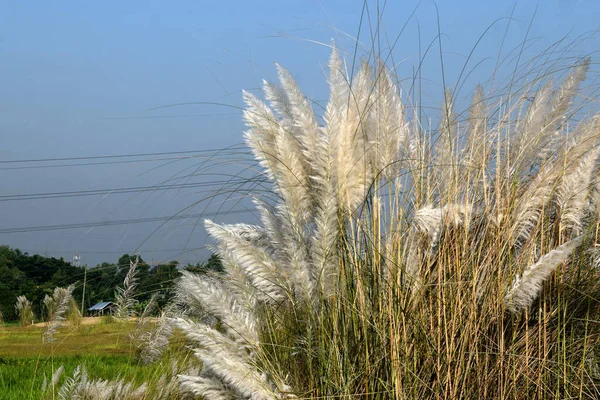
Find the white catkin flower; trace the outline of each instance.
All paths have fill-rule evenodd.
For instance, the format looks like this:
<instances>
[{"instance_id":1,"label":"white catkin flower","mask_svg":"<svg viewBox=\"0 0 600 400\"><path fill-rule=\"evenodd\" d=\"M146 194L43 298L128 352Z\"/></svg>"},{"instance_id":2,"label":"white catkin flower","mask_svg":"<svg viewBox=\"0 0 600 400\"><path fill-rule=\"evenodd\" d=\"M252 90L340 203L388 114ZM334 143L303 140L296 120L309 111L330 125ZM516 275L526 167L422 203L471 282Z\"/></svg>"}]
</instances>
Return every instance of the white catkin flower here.
<instances>
[{"instance_id":1,"label":"white catkin flower","mask_svg":"<svg viewBox=\"0 0 600 400\"><path fill-rule=\"evenodd\" d=\"M55 288L52 298L48 299L48 295L44 300L45 304L48 303L49 311L51 306L52 311L51 316L51 320L49 320L48 325L42 337L42 341L45 343L53 343L55 340L54 335L57 329L64 320L70 304L72 300L72 293L74 289L74 285L71 285L66 288Z\"/></svg>"},{"instance_id":2,"label":"white catkin flower","mask_svg":"<svg viewBox=\"0 0 600 400\"><path fill-rule=\"evenodd\" d=\"M597 149L588 153L581 161L576 169L563 177L557 191L557 204L560 209L560 221L562 230L571 230L577 233L581 233L582 225L582 220L588 209L589 204L588 199L594 176L594 170L600 153Z\"/></svg>"},{"instance_id":3,"label":"white catkin flower","mask_svg":"<svg viewBox=\"0 0 600 400\"><path fill-rule=\"evenodd\" d=\"M31 302L24 296L22 295L17 297L17 300L15 306L15 310L20 319L22 324L28 324L33 322L34 315L33 314Z\"/></svg>"},{"instance_id":4,"label":"white catkin flower","mask_svg":"<svg viewBox=\"0 0 600 400\"><path fill-rule=\"evenodd\" d=\"M236 393L232 391L218 379L198 376L182 375L178 375L179 381L184 389L196 395L202 396L205 398L213 400L235 400L239 398Z\"/></svg>"},{"instance_id":5,"label":"white catkin flower","mask_svg":"<svg viewBox=\"0 0 600 400\"><path fill-rule=\"evenodd\" d=\"M176 319L174 322L188 337L199 345L195 352L197 357L202 361L203 371L218 379L231 390L246 398L258 393L265 399L275 398L271 388L260 377L260 371L254 367L250 354L242 348L238 346L236 342L225 334L204 324L190 322L183 319ZM196 391L201 389L197 386Z\"/></svg>"},{"instance_id":6,"label":"white catkin flower","mask_svg":"<svg viewBox=\"0 0 600 400\"><path fill-rule=\"evenodd\" d=\"M275 303L279 302L286 297L286 293L289 292L289 281L272 256L272 252L269 248L268 237L258 228L243 224L229 225L221 225L215 224L210 221L205 221L206 230L218 241L220 255L228 258L236 263L252 285L268 299Z\"/></svg>"},{"instance_id":7,"label":"white catkin flower","mask_svg":"<svg viewBox=\"0 0 600 400\"><path fill-rule=\"evenodd\" d=\"M126 382L122 379L113 381L103 380L89 380L84 367L77 366L72 376L67 378L61 387L58 392L58 398L62 400L91 399L89 400L112 400L116 399L129 400L142 400L146 398L147 384L137 386L130 382Z\"/></svg>"},{"instance_id":8,"label":"white catkin flower","mask_svg":"<svg viewBox=\"0 0 600 400\"><path fill-rule=\"evenodd\" d=\"M123 287L117 287L117 295L115 300L116 306L116 317L122 319L128 319L133 313L133 307L137 304L137 300L134 297L134 293L137 286L137 268L139 261L139 257L138 255L134 261L130 261L130 266L123 283Z\"/></svg>"},{"instance_id":9,"label":"white catkin flower","mask_svg":"<svg viewBox=\"0 0 600 400\"><path fill-rule=\"evenodd\" d=\"M166 312L163 311L155 326L152 330L143 333L138 337L136 341L140 354L140 359L144 364L148 364L158 360L167 348L172 334L172 326Z\"/></svg>"},{"instance_id":10,"label":"white catkin flower","mask_svg":"<svg viewBox=\"0 0 600 400\"><path fill-rule=\"evenodd\" d=\"M258 336L256 318L254 314L245 307L241 306L234 295L222 284L213 279L197 276L184 270L182 278L177 282L177 290L183 302L192 307L198 308L220 319L227 328L231 335L242 345L247 345L254 346L258 341Z\"/></svg>"},{"instance_id":11,"label":"white catkin flower","mask_svg":"<svg viewBox=\"0 0 600 400\"><path fill-rule=\"evenodd\" d=\"M534 264L526 268L522 275L515 278L512 286L504 297L504 301L507 309L513 313L517 313L529 307L537 297L541 289L542 285L559 264L566 260L577 247L581 245L583 239L580 235L580 237L573 239L544 255Z\"/></svg>"},{"instance_id":12,"label":"white catkin flower","mask_svg":"<svg viewBox=\"0 0 600 400\"><path fill-rule=\"evenodd\" d=\"M57 385L64 371L64 367L62 364L52 375L51 382L51 386L53 387Z\"/></svg>"},{"instance_id":13,"label":"white catkin flower","mask_svg":"<svg viewBox=\"0 0 600 400\"><path fill-rule=\"evenodd\" d=\"M445 226L458 226L469 223L471 218L472 210L471 206L458 204L449 204L442 207L435 208L430 205L421 208L415 212L413 223L417 230L425 233L430 237L432 248L438 241L441 233Z\"/></svg>"}]
</instances>

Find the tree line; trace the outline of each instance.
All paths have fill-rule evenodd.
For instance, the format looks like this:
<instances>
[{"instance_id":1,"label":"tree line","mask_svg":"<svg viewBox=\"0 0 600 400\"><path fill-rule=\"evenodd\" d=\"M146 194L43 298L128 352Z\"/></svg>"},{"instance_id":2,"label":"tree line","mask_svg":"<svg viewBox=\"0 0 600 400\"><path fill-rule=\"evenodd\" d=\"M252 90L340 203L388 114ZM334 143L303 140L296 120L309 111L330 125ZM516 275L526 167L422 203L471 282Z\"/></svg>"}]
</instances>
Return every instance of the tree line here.
<instances>
[{"instance_id":1,"label":"tree line","mask_svg":"<svg viewBox=\"0 0 600 400\"><path fill-rule=\"evenodd\" d=\"M16 320L15 303L18 296L24 296L31 301L33 312L37 319L43 319L43 300L46 295L51 295L55 288L75 284L73 295L78 306L82 306L82 297L84 310L101 301L114 301L117 287L122 284L132 261L139 257L137 278L139 282L135 296L139 302L138 307L143 308L153 294L159 292L159 307L167 303L172 296L173 283L181 274L182 268L203 274L209 271L222 272L222 265L218 256L212 255L206 262L181 266L176 260L156 265L148 265L140 255L123 254L115 263L104 262L93 267L77 266L61 258L47 257L36 254L30 255L26 252L6 246L0 246L0 311L6 321ZM85 297L84 294L84 279L85 281Z\"/></svg>"}]
</instances>

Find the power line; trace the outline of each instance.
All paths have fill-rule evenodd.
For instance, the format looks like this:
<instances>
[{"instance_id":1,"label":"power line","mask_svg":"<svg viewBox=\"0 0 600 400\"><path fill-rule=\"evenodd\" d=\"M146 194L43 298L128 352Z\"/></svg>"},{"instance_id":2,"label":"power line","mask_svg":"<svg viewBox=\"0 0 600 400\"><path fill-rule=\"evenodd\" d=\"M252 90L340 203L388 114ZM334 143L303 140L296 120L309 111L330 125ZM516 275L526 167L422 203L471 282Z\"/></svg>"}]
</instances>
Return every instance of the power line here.
<instances>
[{"instance_id":1,"label":"power line","mask_svg":"<svg viewBox=\"0 0 600 400\"><path fill-rule=\"evenodd\" d=\"M14 170L39 169L70 167L91 166L105 165L128 164L163 161L182 160L190 159L203 158L198 156L186 156L184 157L156 158L152 159L133 160L117 161L96 162L84 163L71 163L61 164L39 165L18 166L14 167L0 167L1 171ZM240 153L236 153L239 155Z\"/></svg>"},{"instance_id":2,"label":"power line","mask_svg":"<svg viewBox=\"0 0 600 400\"><path fill-rule=\"evenodd\" d=\"M59 230L84 228L134 224L156 222L197 218L211 217L234 214L251 213L249 210L230 210L232 211L227 211L208 213L201 213L169 216L165 217L156 217L133 219L124 220L102 221L54 225L23 227L19 227L0 229L0 234L22 233L29 232L35 232Z\"/></svg>"},{"instance_id":3,"label":"power line","mask_svg":"<svg viewBox=\"0 0 600 400\"><path fill-rule=\"evenodd\" d=\"M78 163L47 164L35 165L24 165L4 167L0 167L0 170L4 171L9 170L18 170L48 168L76 167L85 166L111 165L120 164L127 164L166 161L186 160L193 159L207 159L209 158L218 159L215 152L212 156L202 155L196 155L173 157L152 158L146 159L115 161L88 162ZM251 153L247 151L243 152L237 151L233 151L229 152L224 152L218 153L218 156L231 156L233 155L238 156L251 155Z\"/></svg>"},{"instance_id":4,"label":"power line","mask_svg":"<svg viewBox=\"0 0 600 400\"><path fill-rule=\"evenodd\" d=\"M188 248L171 248L151 250L144 250L140 249L139 252L142 254L150 253L173 252L190 252L203 251L207 249L205 247L195 248L192 247ZM19 247L18 249L25 252L29 253L40 254L40 252L45 252L57 254L72 254L73 250L42 249L25 248ZM136 250L107 251L98 250L80 250L79 253L83 255L92 254L121 254L135 253Z\"/></svg>"},{"instance_id":5,"label":"power line","mask_svg":"<svg viewBox=\"0 0 600 400\"><path fill-rule=\"evenodd\" d=\"M144 116L134 116L112 117L108 117L100 118L100 120L133 120L156 119L184 118L195 117L206 117L223 116L227 116L240 115L237 113L209 113L205 114L188 114L166 115Z\"/></svg>"},{"instance_id":6,"label":"power line","mask_svg":"<svg viewBox=\"0 0 600 400\"><path fill-rule=\"evenodd\" d=\"M226 150L238 148L244 144L239 143L228 147L222 148L198 150L179 151L169 152L141 153L137 153L114 155L103 155L93 156L71 157L53 158L35 159L5 160L0 160L0 164L21 163L47 162L60 161L70 161L81 160L100 159L123 158L152 156L171 155L181 154L204 153L217 153Z\"/></svg>"},{"instance_id":7,"label":"power line","mask_svg":"<svg viewBox=\"0 0 600 400\"><path fill-rule=\"evenodd\" d=\"M90 196L114 194L125 194L151 191L178 190L193 188L218 186L243 184L248 183L257 183L266 182L265 178L238 178L240 179L221 180L176 184L159 185L132 187L99 189L91 190L69 191L22 194L0 195L0 202L28 200L51 199L57 198Z\"/></svg>"}]
</instances>

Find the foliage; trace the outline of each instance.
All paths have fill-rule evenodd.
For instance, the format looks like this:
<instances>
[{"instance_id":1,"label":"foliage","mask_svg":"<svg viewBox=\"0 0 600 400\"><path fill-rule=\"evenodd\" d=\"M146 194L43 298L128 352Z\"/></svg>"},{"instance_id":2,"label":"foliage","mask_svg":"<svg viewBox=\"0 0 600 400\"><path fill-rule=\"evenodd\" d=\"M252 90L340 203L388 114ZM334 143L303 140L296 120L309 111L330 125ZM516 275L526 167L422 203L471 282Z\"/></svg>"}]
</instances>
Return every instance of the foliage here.
<instances>
[{"instance_id":1,"label":"foliage","mask_svg":"<svg viewBox=\"0 0 600 400\"><path fill-rule=\"evenodd\" d=\"M39 255L29 255L17 249L12 249L7 246L0 246L0 306L4 311L6 321L16 320L14 305L18 296L25 295L32 303L33 312L37 315L42 315L43 297L51 294L55 287L66 286L74 283L82 277L82 270L61 259L44 257ZM75 290L75 294L79 296L80 288Z\"/></svg>"},{"instance_id":2,"label":"foliage","mask_svg":"<svg viewBox=\"0 0 600 400\"><path fill-rule=\"evenodd\" d=\"M224 273L224 268L221 259L218 254L214 253L213 252L206 262L202 263L198 263L194 265L189 264L184 267L184 270L192 272L196 274L219 273Z\"/></svg>"},{"instance_id":3,"label":"foliage","mask_svg":"<svg viewBox=\"0 0 600 400\"><path fill-rule=\"evenodd\" d=\"M7 246L0 246L0 308L6 321L16 320L14 305L18 296L23 295L30 299L34 314L45 320L51 320L51 304L46 305L44 299L51 298L55 287L64 287L74 284L73 296L77 304L81 306L82 286L85 267L77 267L65 260L24 253L17 249L12 249ZM172 289L173 283L180 275L179 263L175 260L150 267L141 257L137 267L138 289L135 298L140 304L133 309L140 312L154 293L159 292L163 294L158 303L158 309L164 308L173 295ZM115 263L103 263L87 269L85 309L101 301L114 301L116 289L124 280L132 259L135 260L135 256L125 254ZM195 268L202 270L218 271L220 264L219 258L213 255L205 262L183 268ZM69 310L69 315L74 315Z\"/></svg>"}]
</instances>

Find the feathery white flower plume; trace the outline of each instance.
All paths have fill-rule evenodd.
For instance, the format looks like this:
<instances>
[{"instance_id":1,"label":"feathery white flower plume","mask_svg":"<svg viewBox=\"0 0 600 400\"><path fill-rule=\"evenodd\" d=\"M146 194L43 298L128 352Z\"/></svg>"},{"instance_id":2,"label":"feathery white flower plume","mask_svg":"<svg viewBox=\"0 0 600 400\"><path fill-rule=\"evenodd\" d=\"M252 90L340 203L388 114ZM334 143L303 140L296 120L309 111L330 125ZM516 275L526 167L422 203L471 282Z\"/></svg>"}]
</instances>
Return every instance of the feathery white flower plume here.
<instances>
[{"instance_id":1,"label":"feathery white flower plume","mask_svg":"<svg viewBox=\"0 0 600 400\"><path fill-rule=\"evenodd\" d=\"M45 343L51 343L55 341L54 335L60 323L64 321L72 298L72 293L74 289L74 285L71 285L66 288L55 288L52 298L50 300L44 299L44 303L49 305L52 304L51 308L52 308L51 318L45 331L42 337L42 341Z\"/></svg>"},{"instance_id":2,"label":"feathery white flower plume","mask_svg":"<svg viewBox=\"0 0 600 400\"><path fill-rule=\"evenodd\" d=\"M177 283L177 292L183 302L189 305L204 311L221 320L227 329L228 333L233 336L238 343L237 345L255 347L258 342L258 335L255 317L253 311L243 306L229 290L221 283L208 277L201 277L187 271L182 271L182 277Z\"/></svg>"},{"instance_id":3,"label":"feathery white flower plume","mask_svg":"<svg viewBox=\"0 0 600 400\"><path fill-rule=\"evenodd\" d=\"M517 313L529 307L537 297L542 287L542 285L559 264L566 260L577 247L581 245L583 237L581 236L567 242L544 255L534 264L526 268L522 275L516 277L511 288L508 291L504 298L507 309L513 313Z\"/></svg>"},{"instance_id":4,"label":"feathery white flower plume","mask_svg":"<svg viewBox=\"0 0 600 400\"><path fill-rule=\"evenodd\" d=\"M123 283L123 287L117 287L117 295L115 300L116 304L116 312L115 314L117 318L126 319L130 317L133 313L133 307L139 302L133 297L137 284L137 268L139 261L139 256L136 256L135 262L130 260L130 266Z\"/></svg>"},{"instance_id":5,"label":"feathery white flower plume","mask_svg":"<svg viewBox=\"0 0 600 400\"><path fill-rule=\"evenodd\" d=\"M597 148L585 155L575 170L569 174L563 176L557 191L557 204L560 208L560 222L562 230L571 230L576 233L581 233L583 216L588 210L588 199L591 188L593 184L595 167L598 161L598 156L600 152Z\"/></svg>"}]
</instances>

